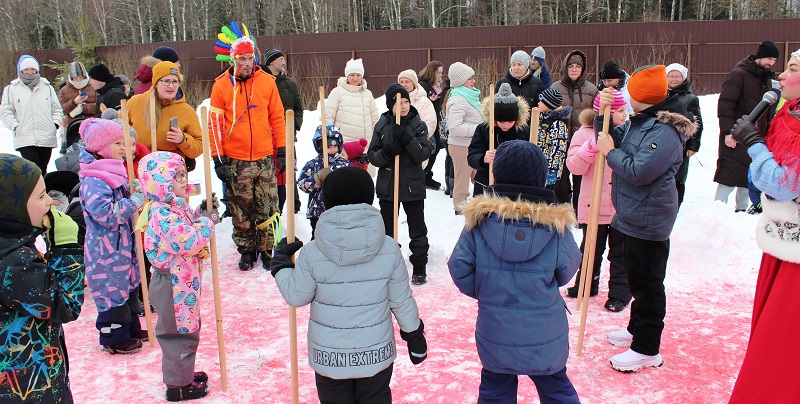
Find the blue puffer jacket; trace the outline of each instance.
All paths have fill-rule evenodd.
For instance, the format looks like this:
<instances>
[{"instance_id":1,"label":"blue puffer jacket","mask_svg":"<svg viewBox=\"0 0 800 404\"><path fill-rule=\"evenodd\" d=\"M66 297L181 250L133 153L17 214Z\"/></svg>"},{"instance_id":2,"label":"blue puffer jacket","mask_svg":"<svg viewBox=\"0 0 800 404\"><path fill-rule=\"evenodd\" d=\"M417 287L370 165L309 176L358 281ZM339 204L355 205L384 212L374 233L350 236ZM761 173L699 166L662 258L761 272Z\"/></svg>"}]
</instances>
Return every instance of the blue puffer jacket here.
<instances>
[{"instance_id":1,"label":"blue puffer jacket","mask_svg":"<svg viewBox=\"0 0 800 404\"><path fill-rule=\"evenodd\" d=\"M525 375L551 375L565 368L569 349L566 307L558 289L571 279L580 266L581 253L569 229L577 222L572 206L568 204L555 205L555 194L545 189L497 184L489 189L489 193L475 198L466 203L462 211L466 220L466 225L448 262L452 279L462 293L478 300L478 315L475 335L478 354L484 368L497 373Z\"/></svg>"}]
</instances>

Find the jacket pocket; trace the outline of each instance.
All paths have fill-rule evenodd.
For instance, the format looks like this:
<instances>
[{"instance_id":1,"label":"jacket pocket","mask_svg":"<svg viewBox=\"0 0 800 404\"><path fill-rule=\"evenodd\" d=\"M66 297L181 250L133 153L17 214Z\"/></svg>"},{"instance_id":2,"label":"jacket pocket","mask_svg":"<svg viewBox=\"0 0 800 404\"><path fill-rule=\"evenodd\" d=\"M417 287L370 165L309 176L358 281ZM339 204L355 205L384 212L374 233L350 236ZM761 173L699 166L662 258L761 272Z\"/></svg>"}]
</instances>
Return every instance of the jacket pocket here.
<instances>
[{"instance_id":1,"label":"jacket pocket","mask_svg":"<svg viewBox=\"0 0 800 404\"><path fill-rule=\"evenodd\" d=\"M616 190L617 197L615 202L616 214L624 221L628 223L643 227L648 227L652 225L653 218L649 206L649 201L650 187L638 187L626 184L625 186L621 186Z\"/></svg>"}]
</instances>

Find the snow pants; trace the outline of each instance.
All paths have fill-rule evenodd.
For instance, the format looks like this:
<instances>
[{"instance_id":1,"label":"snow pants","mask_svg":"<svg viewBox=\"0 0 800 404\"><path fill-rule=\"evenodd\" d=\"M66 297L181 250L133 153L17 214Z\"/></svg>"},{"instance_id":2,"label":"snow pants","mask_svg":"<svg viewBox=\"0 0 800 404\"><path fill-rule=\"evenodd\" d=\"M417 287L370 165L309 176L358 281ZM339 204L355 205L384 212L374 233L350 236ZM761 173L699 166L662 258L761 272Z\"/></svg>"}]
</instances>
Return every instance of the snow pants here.
<instances>
[{"instance_id":1,"label":"snow pants","mask_svg":"<svg viewBox=\"0 0 800 404\"><path fill-rule=\"evenodd\" d=\"M407 217L408 229L410 241L409 246L411 253L409 260L413 267L413 275L426 275L426 266L428 262L428 258L429 244L427 234L427 228L424 216L424 200L416 200L418 201L399 202L405 212ZM394 220L393 201L379 200L380 211L385 225L386 235L392 237L394 232L393 225Z\"/></svg>"},{"instance_id":2,"label":"snow pants","mask_svg":"<svg viewBox=\"0 0 800 404\"><path fill-rule=\"evenodd\" d=\"M630 302L631 295L628 283L627 271L625 270L624 253L624 235L609 225L608 224L602 225L598 225L597 240L595 251L592 279L599 278L601 271L601 266L606 246L608 243L608 259L610 263L609 289L608 298L616 298L626 303ZM580 224L583 234L583 239L580 246L581 253L584 252L587 234L587 224Z\"/></svg>"},{"instance_id":3,"label":"snow pants","mask_svg":"<svg viewBox=\"0 0 800 404\"><path fill-rule=\"evenodd\" d=\"M393 363L390 366L371 377L354 379L334 379L323 376L315 372L315 378L320 404L392 404L390 385L393 369Z\"/></svg>"},{"instance_id":4,"label":"snow pants","mask_svg":"<svg viewBox=\"0 0 800 404\"><path fill-rule=\"evenodd\" d=\"M129 297L125 305L114 307L106 311L98 312L96 323L96 327L100 333L99 340L101 345L106 346L124 344L141 331L141 325L138 316L141 310L138 299L138 291L134 290L129 293Z\"/></svg>"},{"instance_id":5,"label":"snow pants","mask_svg":"<svg viewBox=\"0 0 800 404\"><path fill-rule=\"evenodd\" d=\"M273 157L268 156L255 161L230 160L231 181L226 184L228 204L228 209L232 215L233 227L232 238L240 254L255 252L264 252L271 251L274 239L274 235L268 226L261 231L256 228L279 212L277 182Z\"/></svg>"},{"instance_id":6,"label":"snow pants","mask_svg":"<svg viewBox=\"0 0 800 404\"><path fill-rule=\"evenodd\" d=\"M482 368L478 404L504 404L517 403L518 375L496 373ZM566 368L552 375L529 375L528 377L535 383L541 404L562 404L579 403L579 397L574 387L566 374Z\"/></svg>"},{"instance_id":7,"label":"snow pants","mask_svg":"<svg viewBox=\"0 0 800 404\"><path fill-rule=\"evenodd\" d=\"M663 331L666 312L666 299L664 282L670 245L669 239L662 241L654 241L641 239L624 234L624 261L628 276L629 287L634 300L631 304L631 314L627 330L634 336L630 348L635 352L646 355L655 355L659 353L661 335Z\"/></svg>"}]
</instances>

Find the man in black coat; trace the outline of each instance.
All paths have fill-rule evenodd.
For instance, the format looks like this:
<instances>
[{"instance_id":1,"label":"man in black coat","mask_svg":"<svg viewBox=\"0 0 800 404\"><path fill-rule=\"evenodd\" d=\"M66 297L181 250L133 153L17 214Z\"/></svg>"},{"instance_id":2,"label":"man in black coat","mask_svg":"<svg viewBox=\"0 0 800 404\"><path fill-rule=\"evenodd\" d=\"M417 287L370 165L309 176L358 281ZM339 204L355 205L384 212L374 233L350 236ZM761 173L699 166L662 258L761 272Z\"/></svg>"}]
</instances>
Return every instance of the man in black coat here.
<instances>
[{"instance_id":1,"label":"man in black coat","mask_svg":"<svg viewBox=\"0 0 800 404\"><path fill-rule=\"evenodd\" d=\"M499 79L496 85L498 90L503 83L508 83L511 87L512 93L523 98L530 106L538 105L539 100L539 96L545 89L541 80L533 75L530 69L530 56L524 51L519 51L513 52L510 62L510 67L505 76ZM530 115L526 123L530 124Z\"/></svg>"},{"instance_id":2,"label":"man in black coat","mask_svg":"<svg viewBox=\"0 0 800 404\"><path fill-rule=\"evenodd\" d=\"M95 112L97 118L100 118L104 110L110 108L118 111L122 100L127 98L124 85L120 78L112 75L107 66L103 64L98 64L91 67L88 72L89 76L89 85L97 91L97 95Z\"/></svg>"}]
</instances>

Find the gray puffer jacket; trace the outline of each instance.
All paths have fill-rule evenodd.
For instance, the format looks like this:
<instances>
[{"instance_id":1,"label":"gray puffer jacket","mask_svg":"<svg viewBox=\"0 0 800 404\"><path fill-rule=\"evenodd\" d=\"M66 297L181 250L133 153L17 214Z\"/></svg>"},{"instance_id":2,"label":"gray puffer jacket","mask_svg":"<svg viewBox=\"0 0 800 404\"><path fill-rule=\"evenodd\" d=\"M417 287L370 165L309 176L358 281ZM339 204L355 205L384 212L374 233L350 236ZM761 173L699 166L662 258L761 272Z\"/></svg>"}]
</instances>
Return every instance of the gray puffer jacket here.
<instances>
[{"instance_id":1,"label":"gray puffer jacket","mask_svg":"<svg viewBox=\"0 0 800 404\"><path fill-rule=\"evenodd\" d=\"M362 378L372 376L388 367L396 357L394 330L391 315L395 316L402 331L411 332L418 329L420 322L417 305L413 298L403 257L397 243L385 234L383 220L378 209L366 204L336 206L320 215L316 230L317 238L304 246L300 252L294 269L284 269L276 274L276 283L284 299L291 305L297 307L311 303L311 307L307 338L308 342L309 364L314 371L324 376L335 379Z\"/></svg>"}]
</instances>

